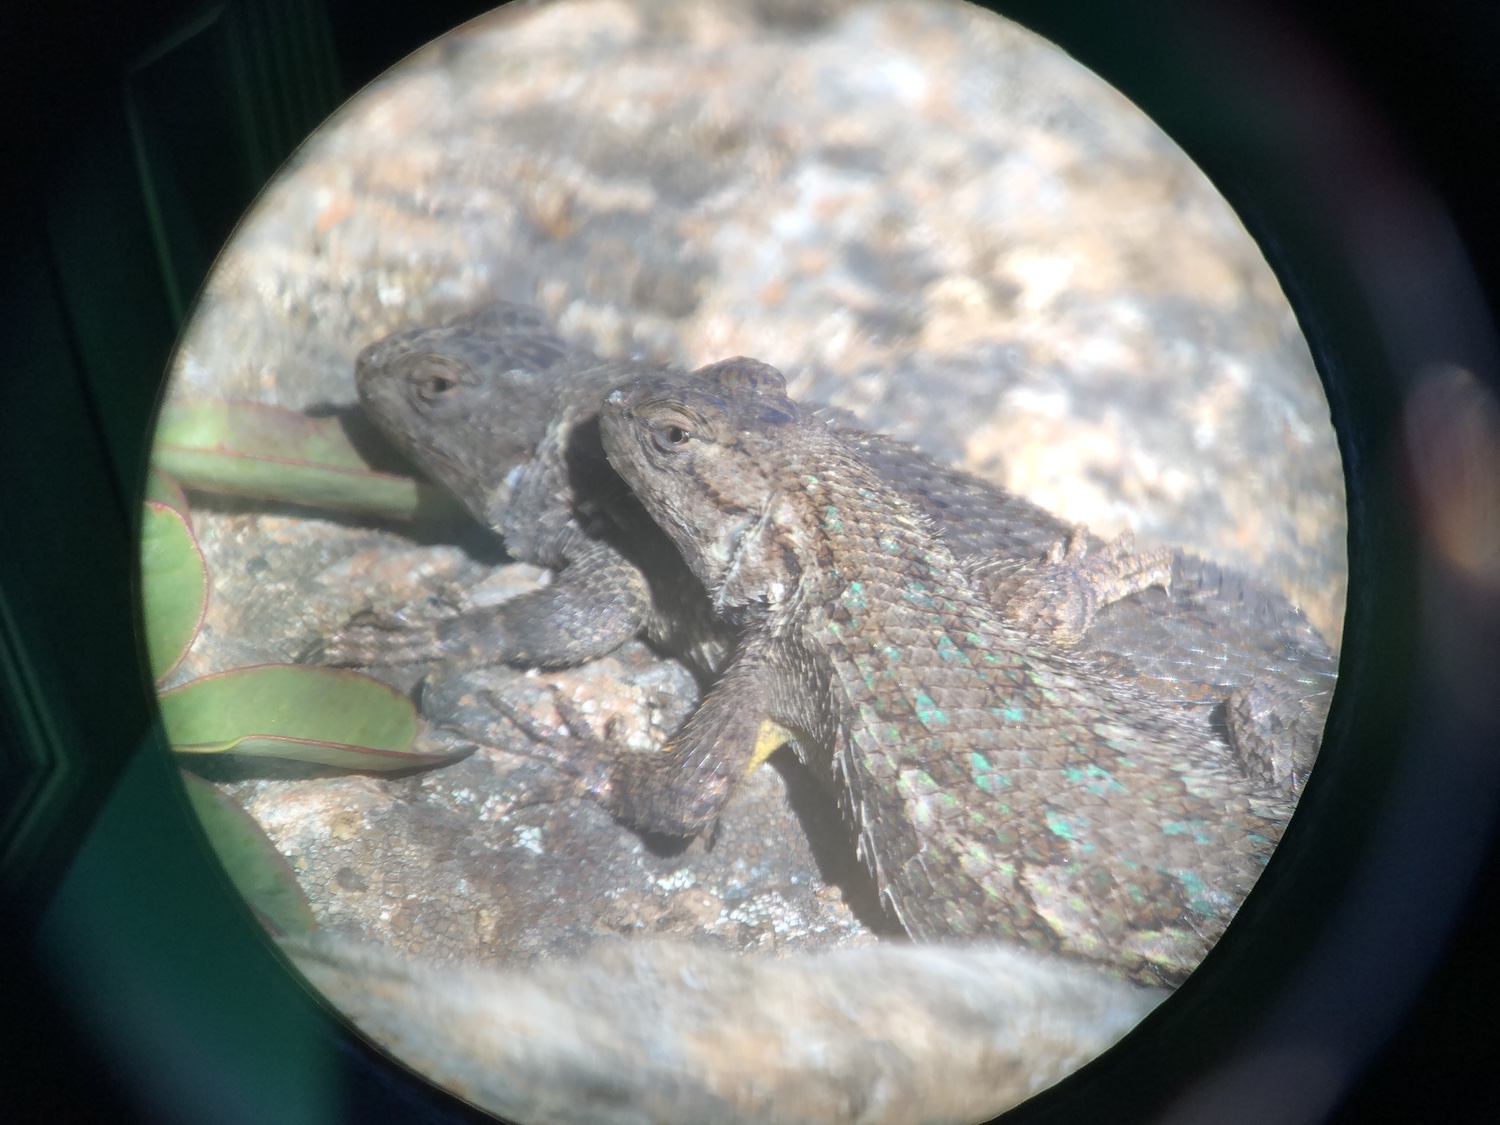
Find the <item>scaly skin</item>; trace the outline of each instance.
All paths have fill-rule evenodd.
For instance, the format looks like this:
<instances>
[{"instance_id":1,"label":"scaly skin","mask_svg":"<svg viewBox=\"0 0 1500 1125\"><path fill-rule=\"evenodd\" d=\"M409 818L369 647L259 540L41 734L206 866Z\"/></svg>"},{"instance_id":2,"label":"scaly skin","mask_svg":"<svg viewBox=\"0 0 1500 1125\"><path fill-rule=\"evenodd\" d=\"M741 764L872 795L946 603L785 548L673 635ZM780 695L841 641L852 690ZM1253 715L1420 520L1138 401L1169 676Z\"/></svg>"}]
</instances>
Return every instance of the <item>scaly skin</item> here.
<instances>
[{"instance_id":1,"label":"scaly skin","mask_svg":"<svg viewBox=\"0 0 1500 1125\"><path fill-rule=\"evenodd\" d=\"M597 404L608 390L655 367L607 361L554 337L535 309L498 302L441 327L399 332L363 349L356 362L356 380L364 409L399 449L461 500L477 520L501 535L512 558L557 570L553 584L498 608L450 618L426 629L386 625L352 625L326 643L320 656L327 663L366 665L436 659L549 666L574 664L601 656L639 634L676 653L704 677L722 668L733 645L733 632L709 612L701 587L604 460L597 429Z\"/></svg>"},{"instance_id":2,"label":"scaly skin","mask_svg":"<svg viewBox=\"0 0 1500 1125\"><path fill-rule=\"evenodd\" d=\"M555 336L538 311L501 301L439 327L401 331L363 350L355 371L363 406L381 430L431 477L457 495L480 522L503 536L511 556L557 570L552 586L498 607L431 624L353 624L323 645L322 660L362 666L432 660L463 664L566 665L600 657L637 634L684 659L706 683L722 670L733 648L734 632L712 613L698 583L603 458L597 431L598 404L609 391L656 369L644 364L604 360ZM1173 700L1225 703L1224 723L1248 767L1275 777L1289 793L1300 785L1315 754L1335 666L1323 640L1283 597L1181 550L1134 555L1125 544L1103 545L1035 505L960 470L940 465L907 443L865 431L854 416L827 406L803 407L804 416L842 435L885 481L924 511L1002 614L1018 626L1069 644L1076 655L1115 677L1132 679Z\"/></svg>"},{"instance_id":3,"label":"scaly skin","mask_svg":"<svg viewBox=\"0 0 1500 1125\"><path fill-rule=\"evenodd\" d=\"M1141 981L1175 985L1200 961L1251 887L1291 812L1288 793L1247 772L1211 727L1209 706L1169 702L1004 619L922 510L880 474L854 441L788 400L779 373L754 361L731 361L687 375L651 375L605 397L600 430L610 459L710 593L715 610L743 627L735 660L665 754L623 756L595 781L597 794L628 821L662 831L691 832L711 819L767 729L781 734L835 795L886 906L916 939L1006 937L1105 964Z\"/></svg>"},{"instance_id":4,"label":"scaly skin","mask_svg":"<svg viewBox=\"0 0 1500 1125\"><path fill-rule=\"evenodd\" d=\"M439 327L400 331L363 349L356 361L356 381L365 412L402 452L461 500L476 519L502 536L513 558L558 570L558 579L547 588L500 607L447 620L425 630L402 623L351 626L323 646L320 656L327 663L365 665L434 659L555 666L598 658L637 634L683 658L705 679L724 668L734 633L709 611L698 584L604 459L597 432L597 406L607 392L657 368L638 363L606 361L555 336L535 310L501 301ZM852 437L892 479L906 481L973 554L1040 560L1070 527L1034 505L929 459L908 444L862 431L852 415L823 406L816 417Z\"/></svg>"},{"instance_id":5,"label":"scaly skin","mask_svg":"<svg viewBox=\"0 0 1500 1125\"><path fill-rule=\"evenodd\" d=\"M994 879L944 884L936 897L959 923L934 922L909 873L880 885L913 934L1014 933L1069 951L1092 941L1106 960L1143 979L1170 981L1190 968L1253 877L1315 752L1334 664L1320 638L1283 598L1181 551L1135 556L1124 543L1106 546L1019 498L960 471L937 465L909 445L863 431L853 417L826 407L794 407L781 396L776 405L867 472L908 518L915 507L920 533L942 532L927 561L935 566L945 544L981 607L1039 668L1086 683L1086 696L1132 716L1133 729L1165 727L1161 745L1189 747L1161 792L1160 810L1172 806L1171 784L1186 785L1200 805L1222 786L1275 828L1220 847L1241 866L1207 884L1188 860L1175 877L1159 866L1116 888L1113 906L1092 901L1085 926L1037 889L1049 870L1034 857L1010 876L1011 906L990 911ZM760 706L764 668L786 659L762 626L768 608L758 600L713 603L678 551L602 456L599 404L613 389L660 372L640 364L606 362L555 337L535 311L502 303L443 326L399 333L362 352L356 372L365 408L394 442L500 535L514 556L559 570L553 586L503 606L409 632L353 627L330 646L330 657L360 664L416 660L556 664L590 660L640 632L682 656L706 678L724 672L705 706L664 754L623 756L579 740L537 748L540 755L587 779L595 794L623 818L642 827L688 835L710 823L746 770L797 727ZM898 813L871 819L859 836L866 859L911 850ZM770 368L745 360L667 379L717 386L735 368L743 381L780 380ZM1045 814L1032 807L1049 834L1026 833L1029 847L1063 848ZM1172 825L1196 832L1211 821L1184 805ZM797 742L816 764L819 743L803 729ZM808 698L825 698L834 684L814 679ZM736 659L728 664L739 624L749 628ZM946 777L942 805L964 790ZM1227 730L1236 758L1208 729ZM920 650L921 631L896 623ZM1160 586L1170 557L1170 589Z\"/></svg>"}]
</instances>

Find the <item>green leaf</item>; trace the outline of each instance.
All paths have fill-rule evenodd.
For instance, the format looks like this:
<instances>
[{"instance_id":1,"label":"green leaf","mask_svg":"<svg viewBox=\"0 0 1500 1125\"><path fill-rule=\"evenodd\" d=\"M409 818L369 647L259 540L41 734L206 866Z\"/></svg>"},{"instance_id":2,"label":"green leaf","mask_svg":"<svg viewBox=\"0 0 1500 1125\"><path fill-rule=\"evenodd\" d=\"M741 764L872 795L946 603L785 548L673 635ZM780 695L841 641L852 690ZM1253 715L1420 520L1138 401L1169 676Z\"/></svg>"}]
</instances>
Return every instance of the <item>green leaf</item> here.
<instances>
[{"instance_id":1,"label":"green leaf","mask_svg":"<svg viewBox=\"0 0 1500 1125\"><path fill-rule=\"evenodd\" d=\"M300 665L258 665L203 677L161 693L158 698L168 735L175 751L200 754L224 753L281 758L359 770L389 771L434 764L452 755L412 750L417 728L416 711L407 698L374 678L349 670Z\"/></svg>"},{"instance_id":2,"label":"green leaf","mask_svg":"<svg viewBox=\"0 0 1500 1125\"><path fill-rule=\"evenodd\" d=\"M164 407L157 428L152 464L189 488L404 518L417 514L420 486L414 479L369 469L335 418L314 418L283 408L255 402L204 399L170 402Z\"/></svg>"},{"instance_id":3,"label":"green leaf","mask_svg":"<svg viewBox=\"0 0 1500 1125\"><path fill-rule=\"evenodd\" d=\"M186 497L180 485L168 475L153 467L148 474L145 500L159 502L176 511L191 527L191 519L189 507Z\"/></svg>"},{"instance_id":4,"label":"green leaf","mask_svg":"<svg viewBox=\"0 0 1500 1125\"><path fill-rule=\"evenodd\" d=\"M235 887L257 913L285 935L304 934L316 929L315 918L291 868L254 819L239 806L207 782L191 774L182 774L189 799L215 853Z\"/></svg>"},{"instance_id":5,"label":"green leaf","mask_svg":"<svg viewBox=\"0 0 1500 1125\"><path fill-rule=\"evenodd\" d=\"M191 529L183 515L157 500L147 500L143 516L141 554L143 612L149 661L153 678L159 682L181 662L201 627L208 601L209 579L206 566Z\"/></svg>"}]
</instances>

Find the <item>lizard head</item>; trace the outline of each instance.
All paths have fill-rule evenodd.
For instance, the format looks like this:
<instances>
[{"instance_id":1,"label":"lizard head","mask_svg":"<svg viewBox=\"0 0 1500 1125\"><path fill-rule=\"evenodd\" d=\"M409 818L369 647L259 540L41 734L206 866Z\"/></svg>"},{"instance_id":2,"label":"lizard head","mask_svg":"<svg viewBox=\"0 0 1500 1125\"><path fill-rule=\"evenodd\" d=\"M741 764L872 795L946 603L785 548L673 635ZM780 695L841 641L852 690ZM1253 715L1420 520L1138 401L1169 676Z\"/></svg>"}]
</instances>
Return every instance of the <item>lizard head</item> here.
<instances>
[{"instance_id":1,"label":"lizard head","mask_svg":"<svg viewBox=\"0 0 1500 1125\"><path fill-rule=\"evenodd\" d=\"M355 375L360 401L367 414L391 442L429 476L452 491L481 522L490 523L493 510L507 501L515 471L531 458L556 410L548 372L570 354L567 345L552 335L538 313L522 306L502 302L485 306L442 327L403 330L367 346L356 359Z\"/></svg>"},{"instance_id":2,"label":"lizard head","mask_svg":"<svg viewBox=\"0 0 1500 1125\"><path fill-rule=\"evenodd\" d=\"M778 602L795 582L795 561L769 558L767 550L777 505L776 450L799 421L797 405L786 395L784 377L768 365L741 356L691 372L640 379L607 395L600 414L601 435L609 460L682 553L690 567L714 595L720 610L754 601Z\"/></svg>"}]
</instances>

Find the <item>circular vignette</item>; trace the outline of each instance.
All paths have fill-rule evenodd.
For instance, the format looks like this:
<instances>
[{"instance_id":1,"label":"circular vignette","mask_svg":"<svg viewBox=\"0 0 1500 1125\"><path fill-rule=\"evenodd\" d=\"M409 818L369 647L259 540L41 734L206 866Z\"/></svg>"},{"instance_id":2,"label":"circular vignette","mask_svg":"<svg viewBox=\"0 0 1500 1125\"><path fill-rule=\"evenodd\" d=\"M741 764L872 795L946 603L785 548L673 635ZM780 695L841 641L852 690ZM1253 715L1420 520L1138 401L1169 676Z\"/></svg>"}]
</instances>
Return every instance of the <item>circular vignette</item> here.
<instances>
[{"instance_id":1,"label":"circular vignette","mask_svg":"<svg viewBox=\"0 0 1500 1125\"><path fill-rule=\"evenodd\" d=\"M1062 44L1151 113L1216 181L1260 240L1298 311L1324 376L1345 456L1351 507L1351 592L1341 682L1320 765L1282 850L1229 936L1167 1011L1089 1069L1016 1112L1018 1121L1069 1117L1108 1104L1114 1118L1131 1098L1141 1120L1168 1112L1208 1120L1230 1099L1243 1119L1322 1117L1400 1017L1462 901L1493 806L1494 770L1471 752L1494 728L1463 702L1469 686L1437 675L1435 653L1455 649L1486 622L1448 611L1476 595L1476 579L1434 550L1423 568L1401 478L1402 405L1428 363L1457 363L1488 381L1493 375L1489 325L1443 215L1392 155L1323 63L1267 35L1268 18L1231 25L1200 16L1157 20L1089 11L1090 20L1012 5L1002 12ZM1283 115L1260 118L1251 103L1277 105L1268 92L1281 86ZM1290 951L1279 938L1301 930L1301 949ZM1228 57L1235 65L1211 69L1200 62Z\"/></svg>"}]
</instances>

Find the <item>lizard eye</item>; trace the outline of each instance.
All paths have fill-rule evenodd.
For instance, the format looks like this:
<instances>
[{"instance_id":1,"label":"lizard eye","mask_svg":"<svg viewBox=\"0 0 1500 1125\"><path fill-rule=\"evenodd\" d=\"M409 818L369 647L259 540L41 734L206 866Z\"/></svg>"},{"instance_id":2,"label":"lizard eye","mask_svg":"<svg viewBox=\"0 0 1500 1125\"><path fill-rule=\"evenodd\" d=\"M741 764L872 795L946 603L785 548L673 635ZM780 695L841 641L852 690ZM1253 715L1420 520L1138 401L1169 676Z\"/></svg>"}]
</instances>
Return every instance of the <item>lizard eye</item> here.
<instances>
[{"instance_id":1,"label":"lizard eye","mask_svg":"<svg viewBox=\"0 0 1500 1125\"><path fill-rule=\"evenodd\" d=\"M657 446L666 452L676 452L689 443L692 436L691 432L684 427L674 423L669 423L654 430L654 435Z\"/></svg>"},{"instance_id":2,"label":"lizard eye","mask_svg":"<svg viewBox=\"0 0 1500 1125\"><path fill-rule=\"evenodd\" d=\"M457 385L457 380L446 374L434 372L425 375L417 381L416 388L420 397L429 402L435 401Z\"/></svg>"},{"instance_id":3,"label":"lizard eye","mask_svg":"<svg viewBox=\"0 0 1500 1125\"><path fill-rule=\"evenodd\" d=\"M426 406L435 406L452 398L451 393L466 385L467 368L462 363L447 356L430 354L416 356L405 374L410 394Z\"/></svg>"}]
</instances>

